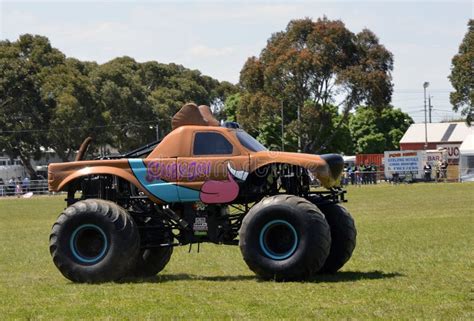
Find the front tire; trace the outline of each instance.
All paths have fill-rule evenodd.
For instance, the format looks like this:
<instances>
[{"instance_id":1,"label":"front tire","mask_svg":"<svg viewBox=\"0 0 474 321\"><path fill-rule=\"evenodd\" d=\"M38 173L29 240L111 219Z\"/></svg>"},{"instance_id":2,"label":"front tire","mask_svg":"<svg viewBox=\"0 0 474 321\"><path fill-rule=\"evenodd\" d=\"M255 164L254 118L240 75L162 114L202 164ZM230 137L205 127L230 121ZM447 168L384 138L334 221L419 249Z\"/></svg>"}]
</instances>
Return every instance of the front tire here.
<instances>
[{"instance_id":1,"label":"front tire","mask_svg":"<svg viewBox=\"0 0 474 321\"><path fill-rule=\"evenodd\" d=\"M58 218L52 229L50 237L50 252L56 266L65 277L72 281L92 283L114 281L123 278L135 264L139 249L139 236L137 227L127 211L113 202L97 199L89 199L77 202L66 209Z\"/></svg>"},{"instance_id":2,"label":"front tire","mask_svg":"<svg viewBox=\"0 0 474 321\"><path fill-rule=\"evenodd\" d=\"M321 269L329 253L331 239L329 226L323 215L315 205L304 199L293 195L278 195L264 199L252 207L243 220L240 232L240 248L244 259L251 270L264 279L274 279L279 281L290 280L303 280L309 277Z\"/></svg>"}]
</instances>

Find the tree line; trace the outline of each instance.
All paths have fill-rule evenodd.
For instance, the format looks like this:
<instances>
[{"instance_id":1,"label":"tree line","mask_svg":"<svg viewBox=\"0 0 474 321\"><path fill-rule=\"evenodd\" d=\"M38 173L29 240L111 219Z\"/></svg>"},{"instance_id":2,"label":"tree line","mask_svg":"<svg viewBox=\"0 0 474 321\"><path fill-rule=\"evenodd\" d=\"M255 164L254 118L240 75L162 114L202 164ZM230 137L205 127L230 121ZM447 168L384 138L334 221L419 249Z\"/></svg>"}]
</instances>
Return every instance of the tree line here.
<instances>
[{"instance_id":1,"label":"tree line","mask_svg":"<svg viewBox=\"0 0 474 321\"><path fill-rule=\"evenodd\" d=\"M285 30L272 35L258 57L250 57L245 63L240 73L239 92L229 97L224 108L224 112L228 118L234 118L261 141L268 146L292 151L297 150L309 153L342 152L347 154L360 153L375 153L398 148L398 143L404 132L413 121L408 115L390 105L393 87L391 73L393 69L393 56L381 43L372 31L365 29L356 34L347 29L341 20L330 20L324 17L316 21L304 19L290 21Z\"/></svg>"},{"instance_id":2,"label":"tree line","mask_svg":"<svg viewBox=\"0 0 474 321\"><path fill-rule=\"evenodd\" d=\"M0 41L0 150L13 158L19 157L33 178L34 172L29 160L39 158L45 149L52 148L64 161L69 160L85 137L92 136L98 146L108 144L124 151L140 146L155 139L158 131L161 136L170 131L170 119L181 106L188 102L211 105L218 119L240 122L241 126L270 148L311 153L340 152L348 154L361 153L377 153L398 148L398 142L413 120L405 113L391 105L393 56L380 42L376 35L368 29L353 34L341 21L322 18L317 20L303 19L290 21L285 30L272 34L259 56L248 58L242 68L238 85L223 82L176 64L165 64L154 61L140 63L129 57L119 57L103 64L68 57L52 46L47 37L27 34L20 36L17 41ZM462 109L462 100L457 106Z\"/></svg>"},{"instance_id":3,"label":"tree line","mask_svg":"<svg viewBox=\"0 0 474 321\"><path fill-rule=\"evenodd\" d=\"M176 64L164 64L154 61L139 63L129 57L120 57L103 64L78 60L68 57L52 46L45 36L21 35L15 42L0 41L0 150L13 158L19 157L32 177L36 176L29 160L39 158L45 150L51 148L65 161L69 160L85 137L92 136L97 146L109 144L123 151L137 147L156 138L156 125L163 134L170 130L170 118L186 102L193 101L214 106L222 106L228 95L237 92L237 87L229 82L220 82L195 70L191 70Z\"/></svg>"}]
</instances>

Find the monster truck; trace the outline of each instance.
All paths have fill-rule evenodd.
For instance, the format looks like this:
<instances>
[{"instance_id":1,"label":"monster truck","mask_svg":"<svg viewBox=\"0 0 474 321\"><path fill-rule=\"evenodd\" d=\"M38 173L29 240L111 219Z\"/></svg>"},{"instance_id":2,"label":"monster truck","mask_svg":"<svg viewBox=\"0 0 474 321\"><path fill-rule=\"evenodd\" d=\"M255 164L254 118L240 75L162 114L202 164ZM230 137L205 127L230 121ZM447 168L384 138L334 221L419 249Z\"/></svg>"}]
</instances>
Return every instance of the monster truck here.
<instances>
[{"instance_id":1,"label":"monster truck","mask_svg":"<svg viewBox=\"0 0 474 321\"><path fill-rule=\"evenodd\" d=\"M356 229L352 217L340 203L344 198L344 191L338 187L343 165L342 157L336 154L316 155L270 151L234 123L220 124L212 115L209 107L186 104L172 119L172 131L163 139L122 155L111 155L91 160L83 160L89 140L85 141L79 150L76 161L50 164L48 168L48 182L50 191L67 191L67 207L60 215L52 228L49 247L55 265L65 277L75 282L106 282L131 277L151 277L161 271L169 261L175 246L205 242L218 244L239 245L245 262L260 278L276 280L304 280L317 273L335 273L351 258L356 243ZM320 187L314 188L315 181Z\"/></svg>"}]
</instances>

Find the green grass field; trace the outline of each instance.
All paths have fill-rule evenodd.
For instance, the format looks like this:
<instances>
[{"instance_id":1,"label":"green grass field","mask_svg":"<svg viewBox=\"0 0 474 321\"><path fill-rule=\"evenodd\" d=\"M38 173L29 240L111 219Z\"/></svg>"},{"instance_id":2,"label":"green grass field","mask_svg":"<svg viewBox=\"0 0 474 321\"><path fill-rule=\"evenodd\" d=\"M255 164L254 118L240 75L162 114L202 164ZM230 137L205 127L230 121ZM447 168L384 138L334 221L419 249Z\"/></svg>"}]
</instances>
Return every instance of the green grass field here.
<instances>
[{"instance_id":1,"label":"green grass field","mask_svg":"<svg viewBox=\"0 0 474 321\"><path fill-rule=\"evenodd\" d=\"M97 285L73 284L62 276L52 263L48 248L49 229L64 206L62 197L40 197L29 199L0 199L0 319L260 319L340 319L345 318L368 319L473 319L474 243L474 184L448 184L384 185L349 188L347 207L355 218L358 230L357 246L352 259L340 272L332 276L318 276L308 282L277 283L260 281L246 266L237 247L203 244L200 253L196 253L196 247L188 254L188 247L177 248L165 270L155 279L124 283L110 283Z\"/></svg>"}]
</instances>

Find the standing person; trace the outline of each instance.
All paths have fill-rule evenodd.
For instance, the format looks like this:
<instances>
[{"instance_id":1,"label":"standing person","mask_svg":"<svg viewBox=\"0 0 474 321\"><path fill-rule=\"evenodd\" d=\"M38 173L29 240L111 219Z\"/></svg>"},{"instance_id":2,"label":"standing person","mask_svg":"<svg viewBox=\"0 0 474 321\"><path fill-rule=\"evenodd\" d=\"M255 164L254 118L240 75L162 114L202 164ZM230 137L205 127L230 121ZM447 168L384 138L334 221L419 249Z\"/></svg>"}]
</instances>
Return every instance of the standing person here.
<instances>
[{"instance_id":1,"label":"standing person","mask_svg":"<svg viewBox=\"0 0 474 321\"><path fill-rule=\"evenodd\" d=\"M373 184L377 184L377 175L378 167L374 164L376 163L372 163L372 170L373 180Z\"/></svg>"},{"instance_id":2,"label":"standing person","mask_svg":"<svg viewBox=\"0 0 474 321\"><path fill-rule=\"evenodd\" d=\"M427 182L431 181L431 177L432 169L431 165L427 162L426 162L423 168L424 172L424 176L425 182Z\"/></svg>"},{"instance_id":3,"label":"standing person","mask_svg":"<svg viewBox=\"0 0 474 321\"><path fill-rule=\"evenodd\" d=\"M364 164L363 163L360 167L361 176L362 184L364 184L364 186L367 182L367 166Z\"/></svg>"},{"instance_id":4,"label":"standing person","mask_svg":"<svg viewBox=\"0 0 474 321\"><path fill-rule=\"evenodd\" d=\"M399 174L398 172L394 172L392 175L392 180L393 184L398 184L399 182Z\"/></svg>"},{"instance_id":5,"label":"standing person","mask_svg":"<svg viewBox=\"0 0 474 321\"><path fill-rule=\"evenodd\" d=\"M349 170L350 177L351 183L351 185L355 185L356 183L355 170L355 166L351 166Z\"/></svg>"},{"instance_id":6,"label":"standing person","mask_svg":"<svg viewBox=\"0 0 474 321\"><path fill-rule=\"evenodd\" d=\"M4 196L5 194L5 184L2 178L0 178L0 196Z\"/></svg>"},{"instance_id":7,"label":"standing person","mask_svg":"<svg viewBox=\"0 0 474 321\"><path fill-rule=\"evenodd\" d=\"M359 166L355 166L355 173L356 183L360 188L361 182L362 184L361 169L360 171L361 167Z\"/></svg>"},{"instance_id":8,"label":"standing person","mask_svg":"<svg viewBox=\"0 0 474 321\"><path fill-rule=\"evenodd\" d=\"M371 166L367 161L366 166L366 184L370 184L372 183L371 179L372 181L372 168Z\"/></svg>"},{"instance_id":9,"label":"standing person","mask_svg":"<svg viewBox=\"0 0 474 321\"><path fill-rule=\"evenodd\" d=\"M436 181L437 182L438 182L440 178L441 166L441 161L438 160L436 163L435 167Z\"/></svg>"},{"instance_id":10,"label":"standing person","mask_svg":"<svg viewBox=\"0 0 474 321\"><path fill-rule=\"evenodd\" d=\"M8 181L8 183L6 192L7 192L6 194L8 195L10 195L8 194L13 195L15 191L15 181L14 177L11 177Z\"/></svg>"},{"instance_id":11,"label":"standing person","mask_svg":"<svg viewBox=\"0 0 474 321\"><path fill-rule=\"evenodd\" d=\"M369 168L368 171L368 183L370 184L374 184L375 179L374 176L375 172L374 167L374 163L369 163L371 164L367 167Z\"/></svg>"},{"instance_id":12,"label":"standing person","mask_svg":"<svg viewBox=\"0 0 474 321\"><path fill-rule=\"evenodd\" d=\"M441 172L441 176L444 180L445 182L447 179L447 173L448 163L445 159L441 164L440 168Z\"/></svg>"},{"instance_id":13,"label":"standing person","mask_svg":"<svg viewBox=\"0 0 474 321\"><path fill-rule=\"evenodd\" d=\"M22 182L22 186L23 192L27 193L29 191L30 185L30 181L28 176L25 176L25 177Z\"/></svg>"},{"instance_id":14,"label":"standing person","mask_svg":"<svg viewBox=\"0 0 474 321\"><path fill-rule=\"evenodd\" d=\"M15 194L18 198L22 193L22 187L21 178L19 177L17 177L17 179L15 183Z\"/></svg>"},{"instance_id":15,"label":"standing person","mask_svg":"<svg viewBox=\"0 0 474 321\"><path fill-rule=\"evenodd\" d=\"M372 164L368 164L367 167L367 184L373 184L373 168Z\"/></svg>"},{"instance_id":16,"label":"standing person","mask_svg":"<svg viewBox=\"0 0 474 321\"><path fill-rule=\"evenodd\" d=\"M347 166L344 167L343 178L343 185L347 186L349 182L349 167Z\"/></svg>"}]
</instances>

